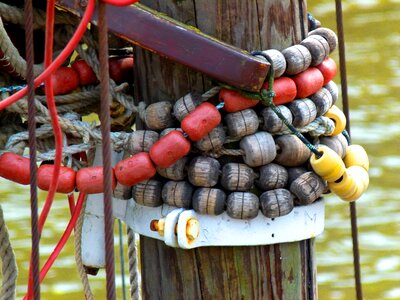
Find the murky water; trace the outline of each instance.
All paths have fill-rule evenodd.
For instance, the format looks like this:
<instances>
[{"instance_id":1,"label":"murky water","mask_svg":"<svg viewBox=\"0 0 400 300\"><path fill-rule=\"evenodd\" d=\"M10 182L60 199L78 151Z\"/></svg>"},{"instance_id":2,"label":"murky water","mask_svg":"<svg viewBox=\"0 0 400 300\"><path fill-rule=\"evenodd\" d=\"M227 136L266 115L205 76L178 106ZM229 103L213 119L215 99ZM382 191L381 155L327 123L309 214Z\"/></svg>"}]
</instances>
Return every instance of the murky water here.
<instances>
[{"instance_id":1,"label":"murky water","mask_svg":"<svg viewBox=\"0 0 400 300\"><path fill-rule=\"evenodd\" d=\"M400 197L397 177L400 170L400 153L399 149L400 127L397 122L400 111L400 100L398 96L400 85L400 0L351 0L344 2L344 8L349 92L351 103L351 118L353 141L364 145L370 155L371 167L370 175L371 179L370 187L367 193L358 203L362 277L365 299L400 299L400 227L398 219L400 212ZM327 197L326 228L324 234L317 238L318 279L320 299L354 299L354 286L348 205L333 197ZM22 297L26 289L29 256L30 234L28 188L12 184L0 179L1 204L3 207L19 266L18 289L18 298ZM82 288L75 268L72 239L63 251L53 267L48 274L42 287L42 299L83 299ZM67 199L57 198L42 237L41 246L42 263L51 252L56 241L66 226L68 212ZM334 0L311 0L309 4L309 10L328 27L335 29ZM100 271L97 277L91 278L91 284L97 299L105 299L104 271ZM117 278L117 286L121 287L121 279ZM41 202L46 194L41 192ZM121 299L121 289L117 297ZM116 266L119 273L119 261ZM334 58L338 61L336 52Z\"/></svg>"}]
</instances>

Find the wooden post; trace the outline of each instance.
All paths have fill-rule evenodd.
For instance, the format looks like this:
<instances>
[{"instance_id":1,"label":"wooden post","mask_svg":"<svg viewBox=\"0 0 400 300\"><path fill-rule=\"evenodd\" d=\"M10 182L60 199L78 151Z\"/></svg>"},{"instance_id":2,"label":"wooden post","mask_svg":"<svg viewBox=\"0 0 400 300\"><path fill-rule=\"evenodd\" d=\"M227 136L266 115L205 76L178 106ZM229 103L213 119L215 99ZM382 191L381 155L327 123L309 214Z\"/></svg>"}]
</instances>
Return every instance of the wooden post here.
<instances>
[{"instance_id":1,"label":"wooden post","mask_svg":"<svg viewBox=\"0 0 400 300\"><path fill-rule=\"evenodd\" d=\"M162 242L142 236L141 245L142 290L144 299L317 299L316 270L314 259L314 240L308 240L299 242L266 246L232 247L209 247L190 250L181 250L168 247ZM300 42L307 34L306 0L189 0L141 0L141 3L166 14L171 17L187 24L198 27L202 31L223 41L249 51L274 48L280 50ZM149 103L167 100L175 100L191 91L203 92L211 87L210 80L180 65L136 47L135 51L136 63L135 95L137 99L143 100Z\"/></svg>"}]
</instances>

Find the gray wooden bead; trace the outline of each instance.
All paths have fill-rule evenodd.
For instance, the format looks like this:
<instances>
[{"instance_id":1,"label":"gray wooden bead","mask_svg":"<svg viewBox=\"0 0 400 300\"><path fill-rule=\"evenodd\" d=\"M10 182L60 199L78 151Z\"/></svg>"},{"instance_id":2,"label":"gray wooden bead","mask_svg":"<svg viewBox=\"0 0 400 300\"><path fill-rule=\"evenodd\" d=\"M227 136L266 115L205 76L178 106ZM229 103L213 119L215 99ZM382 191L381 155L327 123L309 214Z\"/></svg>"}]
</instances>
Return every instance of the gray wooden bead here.
<instances>
[{"instance_id":1,"label":"gray wooden bead","mask_svg":"<svg viewBox=\"0 0 400 300\"><path fill-rule=\"evenodd\" d=\"M187 157L183 157L176 162L172 165L170 167L164 168L157 167L157 172L162 176L169 179L177 181L183 180L186 176L187 175L186 166L188 159Z\"/></svg>"},{"instance_id":2,"label":"gray wooden bead","mask_svg":"<svg viewBox=\"0 0 400 300\"><path fill-rule=\"evenodd\" d=\"M310 52L312 58L311 62L311 66L315 66L321 64L324 59L328 57L330 50L329 45L326 39L319 35L311 35L302 41L300 44L306 47Z\"/></svg>"},{"instance_id":3,"label":"gray wooden bead","mask_svg":"<svg viewBox=\"0 0 400 300\"><path fill-rule=\"evenodd\" d=\"M233 191L248 191L253 185L255 175L253 169L245 164L237 163L229 163L225 165L222 170L221 184L226 190Z\"/></svg>"},{"instance_id":4,"label":"gray wooden bead","mask_svg":"<svg viewBox=\"0 0 400 300\"><path fill-rule=\"evenodd\" d=\"M300 128L305 126L315 120L317 112L315 104L310 100L310 99L307 98L303 99L298 99L291 102L287 104L287 106L291 112L293 116L293 120L292 123L294 127Z\"/></svg>"},{"instance_id":5,"label":"gray wooden bead","mask_svg":"<svg viewBox=\"0 0 400 300\"><path fill-rule=\"evenodd\" d=\"M274 163L270 163L260 168L260 175L257 181L256 179L256 184L260 189L265 190L271 190L285 187L287 183L288 178L288 174L286 169L282 166Z\"/></svg>"},{"instance_id":6,"label":"gray wooden bead","mask_svg":"<svg viewBox=\"0 0 400 300\"><path fill-rule=\"evenodd\" d=\"M118 182L114 190L113 191L113 197L117 199L124 200L128 200L132 198L132 187L125 186Z\"/></svg>"},{"instance_id":7,"label":"gray wooden bead","mask_svg":"<svg viewBox=\"0 0 400 300\"><path fill-rule=\"evenodd\" d=\"M286 69L286 60L283 54L279 51L275 49L268 49L270 50L266 50L262 51L263 54L268 55L271 59L273 63L274 73L274 78L277 78L283 75ZM259 56L263 58L265 57L261 56Z\"/></svg>"},{"instance_id":8,"label":"gray wooden bead","mask_svg":"<svg viewBox=\"0 0 400 300\"><path fill-rule=\"evenodd\" d=\"M160 138L166 135L172 131L178 130L177 131L183 132L184 131L180 128L167 128L163 130L160 133Z\"/></svg>"},{"instance_id":9,"label":"gray wooden bead","mask_svg":"<svg viewBox=\"0 0 400 300\"><path fill-rule=\"evenodd\" d=\"M133 186L132 191L133 198L138 204L150 207L156 207L162 205L161 191L162 189L162 183L156 180L151 179L146 181L141 182Z\"/></svg>"},{"instance_id":10,"label":"gray wooden bead","mask_svg":"<svg viewBox=\"0 0 400 300\"><path fill-rule=\"evenodd\" d=\"M271 162L275 159L276 155L276 146L271 134L266 132L257 132L257 133L247 136L242 139L240 143L240 147L245 153L244 158L243 158L246 164L252 167L262 166Z\"/></svg>"},{"instance_id":11,"label":"gray wooden bead","mask_svg":"<svg viewBox=\"0 0 400 300\"><path fill-rule=\"evenodd\" d=\"M137 131L130 133L126 144L124 147L129 153L129 154L134 155L141 152L149 152L150 149L153 144L159 139L159 135L157 132L149 130L137 130Z\"/></svg>"},{"instance_id":12,"label":"gray wooden bead","mask_svg":"<svg viewBox=\"0 0 400 300\"><path fill-rule=\"evenodd\" d=\"M313 172L306 172L298 177L297 179L293 181L290 187L290 190L295 196L294 202L299 205L305 205L313 203L316 200L322 195L325 189L326 183L317 175Z\"/></svg>"},{"instance_id":13,"label":"gray wooden bead","mask_svg":"<svg viewBox=\"0 0 400 300\"><path fill-rule=\"evenodd\" d=\"M192 199L192 203L193 209L197 212L201 214L218 215L224 212L225 206L226 195L222 190L214 188L198 188L194 193Z\"/></svg>"},{"instance_id":14,"label":"gray wooden bead","mask_svg":"<svg viewBox=\"0 0 400 300\"><path fill-rule=\"evenodd\" d=\"M224 119L227 126L228 135L233 138L240 138L252 134L256 132L259 126L259 121L258 117L256 113L253 109L246 109L238 112L232 113L227 114Z\"/></svg>"},{"instance_id":15,"label":"gray wooden bead","mask_svg":"<svg viewBox=\"0 0 400 300\"><path fill-rule=\"evenodd\" d=\"M336 49L338 42L337 36L335 32L330 29L324 27L320 27L308 33L308 36L314 35L318 35L321 36L326 39L329 45L330 50L330 54L331 53Z\"/></svg>"},{"instance_id":16,"label":"gray wooden bead","mask_svg":"<svg viewBox=\"0 0 400 300\"><path fill-rule=\"evenodd\" d=\"M278 133L287 130L288 128L278 116L270 107L265 107L261 112L261 116L263 121L262 125L262 129L268 132L273 133ZM282 105L278 105L277 107L285 118L287 119L289 123L292 123L293 119L292 113L291 112L286 106Z\"/></svg>"},{"instance_id":17,"label":"gray wooden bead","mask_svg":"<svg viewBox=\"0 0 400 300\"><path fill-rule=\"evenodd\" d=\"M195 186L206 187L211 187L217 184L220 172L220 163L216 159L209 157L198 156L191 161L188 170L188 178L191 184Z\"/></svg>"},{"instance_id":18,"label":"gray wooden bead","mask_svg":"<svg viewBox=\"0 0 400 300\"><path fill-rule=\"evenodd\" d=\"M317 113L316 116L317 117L324 115L330 108L332 106L333 102L332 96L328 89L327 89L323 87L319 91L314 94L310 96L310 100L315 104Z\"/></svg>"},{"instance_id":19,"label":"gray wooden bead","mask_svg":"<svg viewBox=\"0 0 400 300\"><path fill-rule=\"evenodd\" d=\"M308 172L306 168L302 167L289 167L291 168L287 168L288 178L287 183L287 187L290 187L291 183L301 175L307 172Z\"/></svg>"},{"instance_id":20,"label":"gray wooden bead","mask_svg":"<svg viewBox=\"0 0 400 300\"><path fill-rule=\"evenodd\" d=\"M325 88L329 91L332 97L332 105L335 104L338 98L338 96L339 92L338 87L334 81L330 81L323 87Z\"/></svg>"},{"instance_id":21,"label":"gray wooden bead","mask_svg":"<svg viewBox=\"0 0 400 300\"><path fill-rule=\"evenodd\" d=\"M287 64L286 71L285 73L289 75L294 75L300 73L304 71L310 66L311 62L311 55L308 49L305 47L301 45L294 45L283 50L282 53L284 56Z\"/></svg>"},{"instance_id":22,"label":"gray wooden bead","mask_svg":"<svg viewBox=\"0 0 400 300\"><path fill-rule=\"evenodd\" d=\"M269 218L275 218L281 216L287 215L292 211L294 207L293 196L287 189L276 189L274 190L267 191L260 195L261 210L264 215Z\"/></svg>"},{"instance_id":23,"label":"gray wooden bead","mask_svg":"<svg viewBox=\"0 0 400 300\"><path fill-rule=\"evenodd\" d=\"M294 135L283 135L276 138L275 142L278 148L276 157L275 162L281 165L289 167L295 167L301 165L307 161L311 154L310 150L303 143L299 138Z\"/></svg>"},{"instance_id":24,"label":"gray wooden bead","mask_svg":"<svg viewBox=\"0 0 400 300\"><path fill-rule=\"evenodd\" d=\"M259 206L259 201L258 197L254 194L249 192L234 192L229 195L227 199L227 213L231 218L240 219L251 219L255 218L258 214L260 205Z\"/></svg>"},{"instance_id":25,"label":"gray wooden bead","mask_svg":"<svg viewBox=\"0 0 400 300\"><path fill-rule=\"evenodd\" d=\"M208 134L200 140L196 142L194 142L194 146L200 150L203 151L209 151L214 149L218 149L222 147L226 139L226 136L225 131L222 125L222 123L215 128Z\"/></svg>"},{"instance_id":26,"label":"gray wooden bead","mask_svg":"<svg viewBox=\"0 0 400 300\"><path fill-rule=\"evenodd\" d=\"M336 136L325 137L321 137L318 144L322 144L327 146L333 150L343 159L346 154L346 152L348 145L347 141L343 134L340 134Z\"/></svg>"},{"instance_id":27,"label":"gray wooden bead","mask_svg":"<svg viewBox=\"0 0 400 300\"><path fill-rule=\"evenodd\" d=\"M180 120L181 121L192 111L198 106L200 101L198 99L197 95L195 95L191 93L189 93L176 101L173 108L173 113L176 119Z\"/></svg>"},{"instance_id":28,"label":"gray wooden bead","mask_svg":"<svg viewBox=\"0 0 400 300\"><path fill-rule=\"evenodd\" d=\"M162 198L164 202L169 205L178 207L183 208L190 208L192 201L193 187L186 181L169 181L163 186L162 193Z\"/></svg>"},{"instance_id":29,"label":"gray wooden bead","mask_svg":"<svg viewBox=\"0 0 400 300\"><path fill-rule=\"evenodd\" d=\"M154 130L162 130L169 127L172 127L174 123L171 112L172 110L172 104L167 101L160 101L162 102L153 103L148 106L145 111L145 122L147 127Z\"/></svg>"}]
</instances>

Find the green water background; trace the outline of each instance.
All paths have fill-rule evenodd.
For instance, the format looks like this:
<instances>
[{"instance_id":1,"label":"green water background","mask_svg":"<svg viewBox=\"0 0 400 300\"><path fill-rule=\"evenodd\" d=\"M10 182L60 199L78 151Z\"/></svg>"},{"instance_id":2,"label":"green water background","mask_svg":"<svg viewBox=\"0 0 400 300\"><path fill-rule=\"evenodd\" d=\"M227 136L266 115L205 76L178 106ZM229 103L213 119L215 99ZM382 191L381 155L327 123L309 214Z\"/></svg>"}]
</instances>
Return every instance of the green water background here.
<instances>
[{"instance_id":1,"label":"green water background","mask_svg":"<svg viewBox=\"0 0 400 300\"><path fill-rule=\"evenodd\" d=\"M371 164L369 190L357 204L358 208L363 287L365 299L400 299L400 199L398 177L400 166L399 140L400 134L399 118L400 108L399 90L400 86L400 1L359 0L343 1L346 41L349 93L351 104L351 130L354 143L363 144L369 153ZM319 293L320 299L355 299L348 205L333 197L326 197L326 231L317 238L317 256ZM1 204L3 208L19 267L18 288L18 298L21 298L26 290L30 245L29 189L0 179ZM42 299L83 299L82 287L75 266L73 254L73 244L71 239L50 271L41 287ZM65 228L69 212L66 198L57 197L42 236L41 247L41 261L45 260ZM321 1L313 0L308 2L310 11L327 27L335 29L334 1ZM101 270L96 277L91 277L91 285L97 299L105 299L105 273ZM122 299L121 294L121 276L117 277L118 299ZM118 247L116 248L116 270L119 275ZM41 201L45 199L45 194L40 192ZM338 63L337 52L332 55ZM334 80L339 84L339 76Z\"/></svg>"}]
</instances>

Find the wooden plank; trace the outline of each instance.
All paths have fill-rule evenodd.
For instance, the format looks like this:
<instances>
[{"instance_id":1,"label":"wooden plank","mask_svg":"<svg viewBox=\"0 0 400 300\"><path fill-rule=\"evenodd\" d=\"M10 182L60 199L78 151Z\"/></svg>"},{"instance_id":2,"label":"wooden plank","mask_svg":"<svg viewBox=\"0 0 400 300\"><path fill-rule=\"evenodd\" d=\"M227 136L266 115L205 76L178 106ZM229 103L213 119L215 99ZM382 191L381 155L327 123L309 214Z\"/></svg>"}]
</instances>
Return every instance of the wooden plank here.
<instances>
[{"instance_id":1,"label":"wooden plank","mask_svg":"<svg viewBox=\"0 0 400 300\"><path fill-rule=\"evenodd\" d=\"M141 251L143 299L317 299L316 275L316 266L314 260L314 244L313 240L267 246L235 247L209 247L190 250L180 250L167 247L163 242L141 237ZM168 16L197 27L204 32L224 41L249 51L253 50L273 48L282 49L301 41L305 34L305 23L306 1L274 0L259 0L255 1L241 0L140 0L153 9L165 12ZM136 47L135 52L136 61L135 92L136 99L145 99L148 103L163 100L173 101L190 91L202 92L210 87L210 81L189 69Z\"/></svg>"},{"instance_id":2,"label":"wooden plank","mask_svg":"<svg viewBox=\"0 0 400 300\"><path fill-rule=\"evenodd\" d=\"M252 56L247 52L220 41L203 33L197 29L176 21L142 5L136 4L131 6L121 7L109 6L107 10L108 24L111 32L130 42L181 64L188 66L217 80L231 85L241 89L255 92L260 90L262 85L266 78L269 67L268 63ZM77 0L60 0L56 3L61 7L81 16L83 9ZM94 15L94 22L98 19L97 10Z\"/></svg>"}]
</instances>

